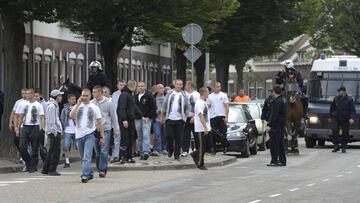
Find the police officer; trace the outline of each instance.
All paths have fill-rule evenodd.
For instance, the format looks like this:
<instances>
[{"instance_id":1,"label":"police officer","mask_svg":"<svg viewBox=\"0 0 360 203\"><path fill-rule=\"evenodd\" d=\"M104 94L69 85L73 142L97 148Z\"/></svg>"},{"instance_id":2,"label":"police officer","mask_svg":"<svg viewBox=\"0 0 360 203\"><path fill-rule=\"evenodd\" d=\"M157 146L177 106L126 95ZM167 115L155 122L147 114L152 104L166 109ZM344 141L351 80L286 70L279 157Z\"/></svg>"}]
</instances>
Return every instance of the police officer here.
<instances>
[{"instance_id":1,"label":"police officer","mask_svg":"<svg viewBox=\"0 0 360 203\"><path fill-rule=\"evenodd\" d=\"M282 90L280 86L275 86L272 93L274 101L271 106L270 118L268 124L267 131L270 135L270 144L271 162L266 166L286 166L286 160L284 144L283 140L285 131L285 117L286 119L285 104L283 98L281 94Z\"/></svg>"},{"instance_id":2,"label":"police officer","mask_svg":"<svg viewBox=\"0 0 360 203\"><path fill-rule=\"evenodd\" d=\"M308 100L308 99L305 94L306 94L306 88L304 85L303 76L302 78L301 72L295 69L293 61L289 59L282 62L281 65L284 65L285 69L285 71L281 71L277 74L276 79L276 84L281 85L281 84L285 84L287 78L292 79L293 77L296 81L299 87L300 91L301 100L303 104L303 111L304 118L307 118Z\"/></svg>"},{"instance_id":3,"label":"police officer","mask_svg":"<svg viewBox=\"0 0 360 203\"><path fill-rule=\"evenodd\" d=\"M263 105L261 116L261 120L264 120L268 122L270 117L271 109L271 105L273 102L274 101L273 96L274 96L272 92L273 92L272 90L268 90L271 91L271 93L268 97L264 102L264 107Z\"/></svg>"},{"instance_id":4,"label":"police officer","mask_svg":"<svg viewBox=\"0 0 360 203\"><path fill-rule=\"evenodd\" d=\"M98 61L94 61L89 64L90 72L89 78L87 83L87 87L91 90L96 86L98 85L102 87L106 86L110 88L110 84L109 80L104 72L104 70L102 67L101 63Z\"/></svg>"},{"instance_id":5,"label":"police officer","mask_svg":"<svg viewBox=\"0 0 360 203\"><path fill-rule=\"evenodd\" d=\"M349 136L349 132L350 124L354 124L355 115L356 111L354 102L351 96L348 96L347 92L345 87L341 87L337 90L339 95L335 97L330 107L330 114L332 121L332 127L334 143L334 148L332 152L336 152L340 150L339 143L341 143L341 148L343 153L346 153L346 148Z\"/></svg>"}]
</instances>

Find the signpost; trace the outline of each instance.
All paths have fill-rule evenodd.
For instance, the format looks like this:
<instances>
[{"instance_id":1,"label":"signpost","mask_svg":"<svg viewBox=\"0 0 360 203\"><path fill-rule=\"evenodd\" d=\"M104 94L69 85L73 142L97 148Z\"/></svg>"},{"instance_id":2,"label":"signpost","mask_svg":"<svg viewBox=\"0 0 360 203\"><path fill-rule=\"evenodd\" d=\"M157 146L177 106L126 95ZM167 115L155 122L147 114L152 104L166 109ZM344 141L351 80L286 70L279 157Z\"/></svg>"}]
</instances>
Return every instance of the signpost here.
<instances>
[{"instance_id":1,"label":"signpost","mask_svg":"<svg viewBox=\"0 0 360 203\"><path fill-rule=\"evenodd\" d=\"M192 23L187 25L183 28L182 35L183 40L188 44L192 46L184 52L184 56L191 62L192 76L192 81L194 81L195 77L194 62L201 57L202 54L200 50L193 45L195 45L200 42L203 36L203 32L200 26L196 24Z\"/></svg>"}]
</instances>

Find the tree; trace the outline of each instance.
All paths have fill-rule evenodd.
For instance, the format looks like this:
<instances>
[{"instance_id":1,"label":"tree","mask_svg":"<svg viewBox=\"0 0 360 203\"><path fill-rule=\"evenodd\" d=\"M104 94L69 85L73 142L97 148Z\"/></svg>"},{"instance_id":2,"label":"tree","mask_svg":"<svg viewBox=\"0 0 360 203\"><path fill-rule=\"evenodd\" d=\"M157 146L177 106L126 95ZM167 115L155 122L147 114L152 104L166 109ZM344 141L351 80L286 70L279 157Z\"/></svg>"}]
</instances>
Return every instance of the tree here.
<instances>
[{"instance_id":1,"label":"tree","mask_svg":"<svg viewBox=\"0 0 360 203\"><path fill-rule=\"evenodd\" d=\"M104 58L106 72L113 84L116 82L116 71L117 67L116 60L119 52L126 46L133 46L142 45L150 43L152 39L160 39L164 41L176 42L180 42L181 38L181 30L183 26L190 22L200 22L202 25L215 23L216 21L230 12L225 8L237 6L237 0L184 0L180 1L174 0L149 0L145 2L140 0L104 0L100 1L92 0L87 1L75 1L70 8L66 6L58 9L65 26L91 40L100 42L102 51ZM178 57L176 64L183 67L185 62L181 52L183 43L179 43L175 52ZM185 75L185 69L177 72L180 77ZM212 26L204 26L208 29L206 32L211 30Z\"/></svg>"},{"instance_id":2,"label":"tree","mask_svg":"<svg viewBox=\"0 0 360 203\"><path fill-rule=\"evenodd\" d=\"M22 57L25 40L25 30L24 23L34 20L37 20L49 22L54 22L56 19L56 15L54 11L54 6L56 2L51 0L20 0L16 1L8 0L2 0L0 4L0 23L3 27L1 45L1 49L4 59L4 76L6 79L4 85L5 108L4 117L4 126L8 126L11 111L17 97L16 96L24 86L23 81L19 80L19 74L24 74L22 67ZM3 135L0 138L0 157L9 158L13 158L17 155L13 142L13 134L9 131L8 127L4 127Z\"/></svg>"},{"instance_id":3,"label":"tree","mask_svg":"<svg viewBox=\"0 0 360 203\"><path fill-rule=\"evenodd\" d=\"M235 64L238 77L238 87L243 87L243 68L247 60L254 56L265 55L272 53L278 50L281 43L292 38L301 32L299 13L295 9L300 5L299 1L283 0L273 0L269 1L259 0L242 0L241 5L237 10L235 14L226 18L223 24L219 28L218 32L212 37L219 41L212 47L212 51L215 55L216 72L217 80L221 82L226 91L229 72L228 71L229 64Z\"/></svg>"},{"instance_id":4,"label":"tree","mask_svg":"<svg viewBox=\"0 0 360 203\"><path fill-rule=\"evenodd\" d=\"M308 31L312 36L312 45L320 49L331 47L334 49L340 49L350 54L360 56L360 15L359 10L360 6L360 2L356 0L346 0L342 1L332 0L315 0L312 6L308 7L310 12L314 14L309 17L309 21L313 23L308 23Z\"/></svg>"}]
</instances>

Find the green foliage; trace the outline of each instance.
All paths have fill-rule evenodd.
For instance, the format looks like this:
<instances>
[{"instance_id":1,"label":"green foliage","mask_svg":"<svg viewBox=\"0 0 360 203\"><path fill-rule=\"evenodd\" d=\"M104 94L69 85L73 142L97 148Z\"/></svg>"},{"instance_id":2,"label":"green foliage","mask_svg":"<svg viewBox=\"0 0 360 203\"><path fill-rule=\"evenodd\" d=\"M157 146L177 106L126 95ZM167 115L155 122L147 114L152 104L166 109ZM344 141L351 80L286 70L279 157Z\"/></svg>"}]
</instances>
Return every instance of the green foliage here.
<instances>
[{"instance_id":1,"label":"green foliage","mask_svg":"<svg viewBox=\"0 0 360 203\"><path fill-rule=\"evenodd\" d=\"M320 6L316 7L312 7L311 11L318 14L317 16L315 15L312 20L313 24L313 28L309 30L313 38L312 43L315 47L320 48L324 48L331 47L334 49L341 49L351 54L360 55L360 1L356 0L345 0L341 1L337 0L316 0Z\"/></svg>"}]
</instances>

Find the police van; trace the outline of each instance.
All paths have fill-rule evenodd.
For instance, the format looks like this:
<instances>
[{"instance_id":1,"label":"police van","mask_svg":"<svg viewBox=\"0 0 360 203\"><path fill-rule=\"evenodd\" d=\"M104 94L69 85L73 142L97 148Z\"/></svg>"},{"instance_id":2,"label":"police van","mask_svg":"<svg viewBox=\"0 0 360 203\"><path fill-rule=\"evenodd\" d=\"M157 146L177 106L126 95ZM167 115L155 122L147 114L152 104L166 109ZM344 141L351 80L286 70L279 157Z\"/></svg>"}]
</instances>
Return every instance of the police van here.
<instances>
[{"instance_id":1,"label":"police van","mask_svg":"<svg viewBox=\"0 0 360 203\"><path fill-rule=\"evenodd\" d=\"M314 61L310 74L310 78L308 91L309 103L308 116L309 118L306 124L305 135L306 148L312 148L317 144L321 146L325 145L325 141L332 141L332 137L330 113L330 105L337 93L337 89L342 86L346 87L348 95L352 96L356 105L356 118L354 124L351 125L350 132L350 142L360 141L360 125L359 121L360 105L360 58L353 56L335 56L331 58L319 59Z\"/></svg>"}]
</instances>

